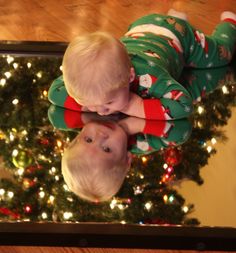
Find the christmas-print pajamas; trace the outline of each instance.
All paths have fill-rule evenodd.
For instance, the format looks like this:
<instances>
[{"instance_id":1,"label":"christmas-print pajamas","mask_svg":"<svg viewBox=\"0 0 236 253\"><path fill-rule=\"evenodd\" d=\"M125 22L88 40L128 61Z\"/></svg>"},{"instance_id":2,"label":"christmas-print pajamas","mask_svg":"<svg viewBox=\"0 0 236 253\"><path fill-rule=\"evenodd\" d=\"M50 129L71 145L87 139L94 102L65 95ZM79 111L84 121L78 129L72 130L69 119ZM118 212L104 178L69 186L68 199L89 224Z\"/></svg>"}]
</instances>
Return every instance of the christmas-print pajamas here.
<instances>
[{"instance_id":1,"label":"christmas-print pajamas","mask_svg":"<svg viewBox=\"0 0 236 253\"><path fill-rule=\"evenodd\" d=\"M134 79L130 84L130 90L136 93L144 99L144 106L145 118L162 120L177 119L183 118L189 116L192 110L192 98L188 91L177 81L182 71L184 66L200 68L205 68L222 66L228 64L231 59L235 47L236 35L236 28L235 21L228 19L221 22L216 28L214 32L211 36L206 36L200 31L195 29L184 20L170 16L166 16L157 14L152 14L141 18L134 22L129 28L127 33L121 39L129 54L135 71L135 75ZM60 77L54 81L49 90L49 99L53 104L74 110L81 110L81 106L76 103L73 98L69 97L66 91L62 77Z\"/></svg>"},{"instance_id":2,"label":"christmas-print pajamas","mask_svg":"<svg viewBox=\"0 0 236 253\"><path fill-rule=\"evenodd\" d=\"M182 71L185 66L200 68L219 67L229 63L235 48L236 36L236 26L233 20L225 20L218 24L214 32L211 36L206 36L200 31L195 29L184 20L170 16L166 16L157 14L152 14L141 18L136 21L130 26L128 31L121 40L127 48L129 54L136 73L136 78L131 84L131 90L138 94L144 98L144 106L146 118L157 119L175 119L185 117L189 115L192 109L192 97L184 87L177 81Z\"/></svg>"}]
</instances>

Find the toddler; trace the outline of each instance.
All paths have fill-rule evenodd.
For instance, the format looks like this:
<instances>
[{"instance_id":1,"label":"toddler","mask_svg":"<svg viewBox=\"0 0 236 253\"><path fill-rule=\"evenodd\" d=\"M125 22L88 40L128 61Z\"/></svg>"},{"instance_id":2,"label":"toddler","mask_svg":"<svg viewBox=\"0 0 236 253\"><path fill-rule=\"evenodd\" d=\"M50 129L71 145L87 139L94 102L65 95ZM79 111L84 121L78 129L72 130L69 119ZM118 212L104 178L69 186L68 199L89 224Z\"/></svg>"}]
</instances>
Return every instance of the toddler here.
<instances>
[{"instance_id":1,"label":"toddler","mask_svg":"<svg viewBox=\"0 0 236 253\"><path fill-rule=\"evenodd\" d=\"M106 33L98 32L78 37L69 44L63 59L63 76L55 80L49 89L49 100L54 104L73 110L91 111L103 115L119 112L142 118L164 120L183 118L189 116L192 110L192 97L184 87L177 81L184 66L199 68L219 67L229 63L235 50L236 34L236 14L229 12L223 12L221 16L221 22L216 26L215 30L211 36L206 36L200 31L195 29L186 22L186 14L170 10L167 16L156 14L145 16L131 24L125 36L118 40Z\"/></svg>"}]
</instances>

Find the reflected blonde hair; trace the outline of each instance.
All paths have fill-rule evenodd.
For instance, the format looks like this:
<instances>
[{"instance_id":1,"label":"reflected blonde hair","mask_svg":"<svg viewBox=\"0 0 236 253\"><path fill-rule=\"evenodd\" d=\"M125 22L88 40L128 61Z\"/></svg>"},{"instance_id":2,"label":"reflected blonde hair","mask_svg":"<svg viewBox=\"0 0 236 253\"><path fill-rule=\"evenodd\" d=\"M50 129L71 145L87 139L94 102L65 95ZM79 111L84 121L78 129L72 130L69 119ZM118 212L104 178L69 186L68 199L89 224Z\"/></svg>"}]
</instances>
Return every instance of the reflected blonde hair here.
<instances>
[{"instance_id":1,"label":"reflected blonde hair","mask_svg":"<svg viewBox=\"0 0 236 253\"><path fill-rule=\"evenodd\" d=\"M102 99L106 98L108 93L115 90L118 88L128 86L129 82L130 71L131 63L126 49L122 43L108 33L102 32L95 32L93 33L76 37L68 46L64 55L62 64L64 81L68 94L78 102L82 104L85 100Z\"/></svg>"},{"instance_id":2,"label":"reflected blonde hair","mask_svg":"<svg viewBox=\"0 0 236 253\"><path fill-rule=\"evenodd\" d=\"M124 159L116 164L113 164L112 167L102 167L98 164L94 165L93 159L85 154L80 153L79 150L74 149L69 147L65 151L62 158L62 173L65 181L70 190L78 196L83 199L89 201L96 202L107 201L118 192L125 178L129 168L127 164Z\"/></svg>"}]
</instances>

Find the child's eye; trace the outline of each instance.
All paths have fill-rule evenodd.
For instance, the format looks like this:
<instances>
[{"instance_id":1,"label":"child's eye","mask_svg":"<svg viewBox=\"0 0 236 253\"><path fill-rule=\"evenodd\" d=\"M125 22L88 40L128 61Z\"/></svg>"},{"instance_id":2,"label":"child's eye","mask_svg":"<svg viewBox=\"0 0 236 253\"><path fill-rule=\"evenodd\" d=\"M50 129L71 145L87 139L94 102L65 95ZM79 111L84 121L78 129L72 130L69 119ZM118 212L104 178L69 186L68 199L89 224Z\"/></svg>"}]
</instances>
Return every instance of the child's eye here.
<instances>
[{"instance_id":1,"label":"child's eye","mask_svg":"<svg viewBox=\"0 0 236 253\"><path fill-rule=\"evenodd\" d=\"M111 101L106 104L109 105L113 103L113 101Z\"/></svg>"},{"instance_id":2,"label":"child's eye","mask_svg":"<svg viewBox=\"0 0 236 253\"><path fill-rule=\"evenodd\" d=\"M89 137L86 137L84 138L87 143L91 143L92 141L93 140Z\"/></svg>"},{"instance_id":3,"label":"child's eye","mask_svg":"<svg viewBox=\"0 0 236 253\"><path fill-rule=\"evenodd\" d=\"M104 152L109 153L111 152L111 149L109 147L105 147L104 145L103 150Z\"/></svg>"}]
</instances>

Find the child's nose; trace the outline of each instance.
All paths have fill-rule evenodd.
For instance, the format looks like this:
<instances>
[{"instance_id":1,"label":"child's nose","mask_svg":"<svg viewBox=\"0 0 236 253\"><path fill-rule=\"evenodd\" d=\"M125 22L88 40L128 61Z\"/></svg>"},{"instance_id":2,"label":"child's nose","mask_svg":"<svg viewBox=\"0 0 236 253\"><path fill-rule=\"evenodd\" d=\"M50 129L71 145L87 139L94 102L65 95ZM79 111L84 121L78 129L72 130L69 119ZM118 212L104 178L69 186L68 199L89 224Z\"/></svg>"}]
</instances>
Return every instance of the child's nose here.
<instances>
[{"instance_id":1,"label":"child's nose","mask_svg":"<svg viewBox=\"0 0 236 253\"><path fill-rule=\"evenodd\" d=\"M97 133L98 137L102 138L103 139L107 139L109 136L106 132L102 130L98 130Z\"/></svg>"},{"instance_id":2,"label":"child's nose","mask_svg":"<svg viewBox=\"0 0 236 253\"><path fill-rule=\"evenodd\" d=\"M109 111L109 109L107 108L100 108L97 112L99 115L104 116L102 115L107 115Z\"/></svg>"}]
</instances>

